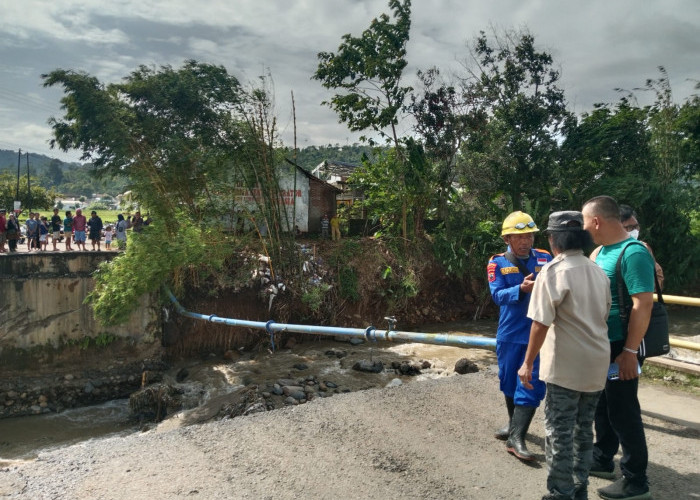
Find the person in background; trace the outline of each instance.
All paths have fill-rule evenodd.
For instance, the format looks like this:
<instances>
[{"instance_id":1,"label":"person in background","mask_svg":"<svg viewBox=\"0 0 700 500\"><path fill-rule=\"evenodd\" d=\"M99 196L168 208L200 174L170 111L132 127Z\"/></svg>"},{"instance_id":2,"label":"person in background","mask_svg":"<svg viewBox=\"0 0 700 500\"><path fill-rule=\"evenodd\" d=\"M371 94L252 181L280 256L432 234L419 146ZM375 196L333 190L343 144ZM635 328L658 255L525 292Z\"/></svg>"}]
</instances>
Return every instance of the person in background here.
<instances>
[{"instance_id":1,"label":"person in background","mask_svg":"<svg viewBox=\"0 0 700 500\"><path fill-rule=\"evenodd\" d=\"M39 248L38 241L39 243L39 226L38 215L30 211L28 218L25 223L27 234L27 246L29 253L34 248ZM37 217L35 220L35 216Z\"/></svg>"},{"instance_id":2,"label":"person in background","mask_svg":"<svg viewBox=\"0 0 700 500\"><path fill-rule=\"evenodd\" d=\"M126 220L122 214L118 214L118 220L116 226L116 237L118 249L123 250L126 248L127 234L127 230L130 226L130 222Z\"/></svg>"},{"instance_id":3,"label":"person in background","mask_svg":"<svg viewBox=\"0 0 700 500\"><path fill-rule=\"evenodd\" d=\"M89 230L89 238L92 244L92 251L101 251L101 234L103 227L103 223L101 219L94 210L91 213L91 217L88 222Z\"/></svg>"},{"instance_id":4,"label":"person in background","mask_svg":"<svg viewBox=\"0 0 700 500\"><path fill-rule=\"evenodd\" d=\"M7 239L7 233L6 235L7 226L6 213L6 209L0 209L0 253L6 253L5 247L5 243Z\"/></svg>"},{"instance_id":5,"label":"person in background","mask_svg":"<svg viewBox=\"0 0 700 500\"><path fill-rule=\"evenodd\" d=\"M48 221L46 216L41 216L39 222L39 247L40 251L46 251L48 242L49 226Z\"/></svg>"},{"instance_id":6,"label":"person in background","mask_svg":"<svg viewBox=\"0 0 700 500\"><path fill-rule=\"evenodd\" d=\"M105 245L107 250L111 250L111 244L113 237L114 233L111 225L107 225L105 229Z\"/></svg>"},{"instance_id":7,"label":"person in background","mask_svg":"<svg viewBox=\"0 0 700 500\"><path fill-rule=\"evenodd\" d=\"M329 235L329 220L328 215L329 214L325 213L322 218L321 221L321 235L322 239L328 239Z\"/></svg>"},{"instance_id":8,"label":"person in background","mask_svg":"<svg viewBox=\"0 0 700 500\"><path fill-rule=\"evenodd\" d=\"M529 390L534 360L541 349L540 379L546 382L545 411L545 450L548 473L547 480L548 493L542 500L586 500L589 471L592 460L593 438L593 420L600 393L604 387L609 365L610 347L607 335L607 319L611 302L611 292L608 279L602 269L584 255L583 250L591 247L593 243L590 234L583 230L583 215L576 211L561 211L550 214L546 231L554 259L542 269L534 285L527 314L532 321L528 346L524 361L518 373L521 383Z\"/></svg>"},{"instance_id":9,"label":"person in background","mask_svg":"<svg viewBox=\"0 0 700 500\"><path fill-rule=\"evenodd\" d=\"M531 216L519 210L508 215L502 225L502 237L507 246L507 252L492 256L488 264L487 271L490 290L493 300L500 308L496 349L499 371L500 389L504 395L509 418L509 425L495 432L496 439L506 440L506 448L508 452L525 461L534 460L534 456L526 449L525 436L535 412L545 395L545 383L539 380L539 356L534 359L532 371L532 389L526 389L519 380L518 371L524 360L532 321L527 316L528 305L537 274L545 264L551 260L551 255L546 251L532 248L534 244L534 233L539 231Z\"/></svg>"},{"instance_id":10,"label":"person in background","mask_svg":"<svg viewBox=\"0 0 700 500\"><path fill-rule=\"evenodd\" d=\"M132 219L131 220L131 225L133 229L134 232L141 232L143 229L144 221L141 215L140 211L136 211Z\"/></svg>"},{"instance_id":11,"label":"person in background","mask_svg":"<svg viewBox=\"0 0 700 500\"><path fill-rule=\"evenodd\" d=\"M83 252L87 249L85 247L86 237L87 219L82 213L82 209L77 209L75 217L73 218L74 240L79 250L82 248Z\"/></svg>"},{"instance_id":12,"label":"person in background","mask_svg":"<svg viewBox=\"0 0 700 500\"><path fill-rule=\"evenodd\" d=\"M340 220L336 212L330 220L330 225L332 233L332 240L335 241L340 240L341 236L340 231Z\"/></svg>"},{"instance_id":13,"label":"person in background","mask_svg":"<svg viewBox=\"0 0 700 500\"><path fill-rule=\"evenodd\" d=\"M620 218L625 229L631 237L641 241L647 249L654 259L656 277L659 283L659 287L663 290L664 278L663 270L654 257L652 249L646 242L639 240L640 226L636 213L633 208L628 205L620 204Z\"/></svg>"},{"instance_id":14,"label":"person in background","mask_svg":"<svg viewBox=\"0 0 700 500\"><path fill-rule=\"evenodd\" d=\"M587 201L583 206L584 227L591 235L595 243L603 246L594 258L610 280L612 302L607 322L611 353L609 362L616 363L619 370L619 377L606 380L604 391L599 400L595 416L595 440L590 475L614 480L614 457L621 446L622 450L620 465L623 476L615 482L598 490L599 496L607 500L641 500L651 498L647 479L648 452L638 396L638 387L640 364L638 360L638 349L648 327L653 303L654 279L654 260L644 246L636 244L621 222L619 205L610 196L598 196ZM621 273L632 302L627 324L623 324L620 314L620 304L617 288L616 263L621 253L628 245L621 262Z\"/></svg>"},{"instance_id":15,"label":"person in background","mask_svg":"<svg viewBox=\"0 0 700 500\"><path fill-rule=\"evenodd\" d=\"M18 221L14 212L10 212L7 221L7 235L9 250L11 254L17 251L17 243L20 238L21 234L21 230L20 225Z\"/></svg>"},{"instance_id":16,"label":"person in background","mask_svg":"<svg viewBox=\"0 0 700 500\"><path fill-rule=\"evenodd\" d=\"M54 208L50 223L50 228L52 235L52 239L53 251L58 251L57 245L60 239L60 235L61 227L62 223L61 218L58 214L60 209Z\"/></svg>"},{"instance_id":17,"label":"person in background","mask_svg":"<svg viewBox=\"0 0 700 500\"><path fill-rule=\"evenodd\" d=\"M73 219L71 211L65 211L65 217L63 221L63 225L65 241L65 250L68 251L72 250L71 242L72 238L73 224Z\"/></svg>"}]
</instances>

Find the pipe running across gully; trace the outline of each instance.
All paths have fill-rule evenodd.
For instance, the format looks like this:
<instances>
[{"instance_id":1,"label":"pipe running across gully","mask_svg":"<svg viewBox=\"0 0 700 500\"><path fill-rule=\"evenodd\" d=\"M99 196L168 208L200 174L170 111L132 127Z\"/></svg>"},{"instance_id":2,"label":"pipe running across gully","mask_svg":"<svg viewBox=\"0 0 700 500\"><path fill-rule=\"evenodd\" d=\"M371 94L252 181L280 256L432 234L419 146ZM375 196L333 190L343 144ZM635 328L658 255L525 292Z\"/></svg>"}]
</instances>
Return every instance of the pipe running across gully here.
<instances>
[{"instance_id":1,"label":"pipe running across gully","mask_svg":"<svg viewBox=\"0 0 700 500\"><path fill-rule=\"evenodd\" d=\"M381 330L371 326L364 329L360 328L353 328L276 323L272 320L265 322L261 322L220 317L215 315L206 315L187 311L177 300L170 290L166 288L166 291L179 314L195 319L220 324L253 328L265 330L272 336L275 332L291 332L309 334L343 336L362 338L368 341L394 341L409 342L471 348L496 349L496 339L492 338L441 333L427 333L400 331L393 330L393 318L387 318L390 326L388 330Z\"/></svg>"}]
</instances>

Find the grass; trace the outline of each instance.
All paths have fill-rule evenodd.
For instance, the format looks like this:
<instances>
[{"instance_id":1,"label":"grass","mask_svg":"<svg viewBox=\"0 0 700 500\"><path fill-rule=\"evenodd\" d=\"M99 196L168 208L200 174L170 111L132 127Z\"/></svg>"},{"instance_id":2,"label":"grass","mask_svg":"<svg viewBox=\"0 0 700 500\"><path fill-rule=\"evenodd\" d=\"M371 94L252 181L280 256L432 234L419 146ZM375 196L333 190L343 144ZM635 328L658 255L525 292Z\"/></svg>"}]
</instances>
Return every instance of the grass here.
<instances>
[{"instance_id":1,"label":"grass","mask_svg":"<svg viewBox=\"0 0 700 500\"><path fill-rule=\"evenodd\" d=\"M650 364L643 365L643 378L657 385L661 385L667 387L672 387L700 397L700 376L689 374Z\"/></svg>"}]
</instances>

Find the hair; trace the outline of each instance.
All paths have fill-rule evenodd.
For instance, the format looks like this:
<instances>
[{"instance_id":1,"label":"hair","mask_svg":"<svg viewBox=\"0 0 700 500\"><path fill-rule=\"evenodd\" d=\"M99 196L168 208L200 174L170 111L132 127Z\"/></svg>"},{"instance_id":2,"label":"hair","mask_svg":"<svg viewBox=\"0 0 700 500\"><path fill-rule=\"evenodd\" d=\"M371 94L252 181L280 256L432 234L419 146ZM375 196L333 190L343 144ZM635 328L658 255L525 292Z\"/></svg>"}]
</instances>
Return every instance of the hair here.
<instances>
[{"instance_id":1,"label":"hair","mask_svg":"<svg viewBox=\"0 0 700 500\"><path fill-rule=\"evenodd\" d=\"M123 214L119 213L121 214L117 214L119 215L117 216L119 221L125 220L124 219L124 218Z\"/></svg>"},{"instance_id":2,"label":"hair","mask_svg":"<svg viewBox=\"0 0 700 500\"><path fill-rule=\"evenodd\" d=\"M67 216L71 216L72 214L70 210L69 210L65 212L66 217Z\"/></svg>"},{"instance_id":3,"label":"hair","mask_svg":"<svg viewBox=\"0 0 700 500\"><path fill-rule=\"evenodd\" d=\"M619 204L620 214L620 220L624 222L625 221L633 217L638 218L637 214L633 208L631 206L623 204Z\"/></svg>"},{"instance_id":4,"label":"hair","mask_svg":"<svg viewBox=\"0 0 700 500\"><path fill-rule=\"evenodd\" d=\"M609 196L603 195L592 198L585 202L583 206L584 208L589 207L593 212L593 214L607 219L620 219L620 208L615 199Z\"/></svg>"},{"instance_id":5,"label":"hair","mask_svg":"<svg viewBox=\"0 0 700 500\"><path fill-rule=\"evenodd\" d=\"M561 252L568 250L586 250L594 246L593 240L589 232L585 230L577 230L573 231L553 231L548 233L551 239L551 246L554 247Z\"/></svg>"}]
</instances>

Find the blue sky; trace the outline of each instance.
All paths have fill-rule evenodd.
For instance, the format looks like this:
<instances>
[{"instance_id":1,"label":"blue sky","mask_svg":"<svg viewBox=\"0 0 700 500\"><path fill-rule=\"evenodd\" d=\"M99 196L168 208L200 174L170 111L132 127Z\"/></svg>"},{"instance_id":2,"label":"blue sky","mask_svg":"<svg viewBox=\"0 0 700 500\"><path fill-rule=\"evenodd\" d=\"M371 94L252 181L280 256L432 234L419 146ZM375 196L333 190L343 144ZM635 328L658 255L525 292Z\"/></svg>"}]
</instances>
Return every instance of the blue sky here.
<instances>
[{"instance_id":1,"label":"blue sky","mask_svg":"<svg viewBox=\"0 0 700 500\"><path fill-rule=\"evenodd\" d=\"M110 2L79 0L0 0L0 149L29 151L77 161L78 152L66 154L49 148L50 131L47 121L50 116L60 116L60 89L43 89L39 75L57 68L86 71L106 83L120 80L140 65L157 66L168 64L178 68L186 58L221 65L243 82L253 81L269 70L275 83L277 120L284 143L291 146L293 135L291 91L295 97L298 146L355 143L359 134L350 133L330 109L320 104L331 94L310 78L317 66L317 52L336 50L344 33L360 34L375 16L389 11L386 0L196 0L130 0ZM463 66L468 57L467 44L482 30L526 27L535 37L538 47L551 53L562 73L562 85L571 110L580 113L590 110L595 102L616 102L620 95L614 88L632 89L643 86L647 78L659 78L658 65L667 68L677 103L690 96L700 75L700 3L696 0L673 0L641 2L634 0L502 0L413 0L411 34L405 84L415 84L415 70L438 66L444 74L465 72ZM649 98L643 93L638 93L642 105Z\"/></svg>"}]
</instances>

